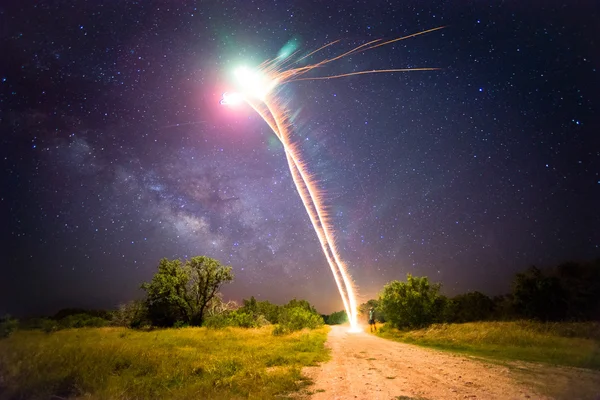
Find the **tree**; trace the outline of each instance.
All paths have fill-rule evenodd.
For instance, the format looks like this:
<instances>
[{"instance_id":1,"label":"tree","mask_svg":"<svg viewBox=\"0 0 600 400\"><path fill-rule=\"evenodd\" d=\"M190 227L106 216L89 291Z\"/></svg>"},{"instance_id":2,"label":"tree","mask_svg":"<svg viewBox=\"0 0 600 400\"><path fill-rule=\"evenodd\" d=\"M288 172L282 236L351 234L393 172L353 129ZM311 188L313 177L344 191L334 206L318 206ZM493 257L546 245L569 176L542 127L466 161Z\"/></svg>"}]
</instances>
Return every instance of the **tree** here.
<instances>
[{"instance_id":1,"label":"tree","mask_svg":"<svg viewBox=\"0 0 600 400\"><path fill-rule=\"evenodd\" d=\"M326 324L331 325L342 324L348 322L348 319L347 314L345 310L341 310L343 311L334 312L325 318L324 319L326 323Z\"/></svg>"},{"instance_id":2,"label":"tree","mask_svg":"<svg viewBox=\"0 0 600 400\"><path fill-rule=\"evenodd\" d=\"M221 265L217 260L203 256L190 258L184 265L180 260L171 260L163 259L159 261L158 271L150 282L142 284L142 289L146 291L146 303L150 319L155 326L172 326L177 322L193 325L201 325L208 305L213 300L222 284L233 280L233 274L230 267Z\"/></svg>"},{"instance_id":3,"label":"tree","mask_svg":"<svg viewBox=\"0 0 600 400\"><path fill-rule=\"evenodd\" d=\"M567 299L567 318L574 320L600 320L600 258L590 262L569 262L561 264L556 268L556 275L565 291Z\"/></svg>"},{"instance_id":4,"label":"tree","mask_svg":"<svg viewBox=\"0 0 600 400\"><path fill-rule=\"evenodd\" d=\"M191 325L202 325L205 310L210 301L214 298L222 284L232 281L234 276L231 267L221 265L219 261L205 256L197 256L185 263L189 269L190 277L188 288L189 299L187 302L191 310L190 321Z\"/></svg>"},{"instance_id":5,"label":"tree","mask_svg":"<svg viewBox=\"0 0 600 400\"><path fill-rule=\"evenodd\" d=\"M560 320L565 317L567 309L567 295L558 278L554 276L547 276L540 270L533 265L524 273L517 274L513 285L513 294L515 307L518 313L527 318L539 319L544 321L553 320Z\"/></svg>"},{"instance_id":6,"label":"tree","mask_svg":"<svg viewBox=\"0 0 600 400\"><path fill-rule=\"evenodd\" d=\"M251 314L256 318L260 316L264 317L268 322L274 324L278 323L279 317L283 307L272 303L267 300L262 301L258 301L252 296L249 300L243 299L243 306L238 309L242 312L245 312Z\"/></svg>"},{"instance_id":7,"label":"tree","mask_svg":"<svg viewBox=\"0 0 600 400\"><path fill-rule=\"evenodd\" d=\"M494 302L487 296L477 291L475 291L455 296L447 303L446 322L454 322L461 323L485 320L491 318L494 310Z\"/></svg>"},{"instance_id":8,"label":"tree","mask_svg":"<svg viewBox=\"0 0 600 400\"><path fill-rule=\"evenodd\" d=\"M436 300L439 296L440 284L430 284L427 277L414 277L410 274L407 274L407 282L401 282L396 280L386 284L379 297L380 307L384 313L387 320L394 326L399 328L404 327L416 328L426 326L434 321Z\"/></svg>"}]
</instances>

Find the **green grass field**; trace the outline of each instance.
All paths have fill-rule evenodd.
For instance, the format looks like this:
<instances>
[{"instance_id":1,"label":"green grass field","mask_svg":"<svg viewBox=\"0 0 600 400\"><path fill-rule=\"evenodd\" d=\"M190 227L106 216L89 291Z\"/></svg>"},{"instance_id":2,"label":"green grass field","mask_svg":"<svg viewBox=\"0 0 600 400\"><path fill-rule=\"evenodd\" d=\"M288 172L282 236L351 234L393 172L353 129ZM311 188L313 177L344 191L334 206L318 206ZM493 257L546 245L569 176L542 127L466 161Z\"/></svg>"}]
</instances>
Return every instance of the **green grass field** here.
<instances>
[{"instance_id":1,"label":"green grass field","mask_svg":"<svg viewBox=\"0 0 600 400\"><path fill-rule=\"evenodd\" d=\"M529 321L514 321L512 322L481 322L458 324L436 324L424 329L405 331L384 327L376 334L381 337L398 341L478 356L489 357L502 360L518 360L595 369L600 370L600 323L540 323Z\"/></svg>"},{"instance_id":2,"label":"green grass field","mask_svg":"<svg viewBox=\"0 0 600 400\"><path fill-rule=\"evenodd\" d=\"M7 339L0 340L0 399L9 398L39 399L81 397L92 399L146 399L150 398L189 399L264 399L300 390L309 383L301 374L302 367L328 360L330 356L324 346L329 328L325 327L310 331L303 331L284 336L272 336L272 326L258 329L227 328L222 330L209 330L205 328L193 328L158 330L148 332L136 331L123 328L88 328L64 330L49 334L38 331L18 331Z\"/></svg>"}]
</instances>

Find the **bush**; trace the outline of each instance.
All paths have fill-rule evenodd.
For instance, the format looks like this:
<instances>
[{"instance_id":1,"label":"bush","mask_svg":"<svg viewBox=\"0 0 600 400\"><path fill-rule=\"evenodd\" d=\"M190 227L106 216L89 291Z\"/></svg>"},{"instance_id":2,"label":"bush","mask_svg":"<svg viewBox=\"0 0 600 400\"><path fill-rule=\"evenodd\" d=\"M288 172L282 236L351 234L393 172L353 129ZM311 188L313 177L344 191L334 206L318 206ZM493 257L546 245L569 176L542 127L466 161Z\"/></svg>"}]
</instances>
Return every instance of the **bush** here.
<instances>
[{"instance_id":1,"label":"bush","mask_svg":"<svg viewBox=\"0 0 600 400\"><path fill-rule=\"evenodd\" d=\"M110 322L102 318L93 316L86 314L77 314L73 315L69 315L58 322L64 328L73 328L96 327L103 327L108 325Z\"/></svg>"},{"instance_id":2,"label":"bush","mask_svg":"<svg viewBox=\"0 0 600 400\"><path fill-rule=\"evenodd\" d=\"M234 311L212 316L205 319L204 325L208 328L219 329L231 326L233 327L252 328L256 328L270 324L263 315L255 315L251 313L243 311L242 308Z\"/></svg>"},{"instance_id":3,"label":"bush","mask_svg":"<svg viewBox=\"0 0 600 400\"><path fill-rule=\"evenodd\" d=\"M112 324L116 326L122 326L137 329L150 324L148 316L148 310L145 303L139 300L135 300L119 306L118 310L113 313L112 320Z\"/></svg>"},{"instance_id":4,"label":"bush","mask_svg":"<svg viewBox=\"0 0 600 400\"><path fill-rule=\"evenodd\" d=\"M189 324L183 321L176 321L173 327L174 328L178 329L181 328L185 328L189 327Z\"/></svg>"},{"instance_id":5,"label":"bush","mask_svg":"<svg viewBox=\"0 0 600 400\"><path fill-rule=\"evenodd\" d=\"M380 307L384 313L388 321L394 326L399 328L404 327L423 327L429 325L435 320L436 304L439 294L440 284L430 284L427 277L414 277L410 274L407 274L407 282L393 281L386 285L380 295Z\"/></svg>"},{"instance_id":6,"label":"bush","mask_svg":"<svg viewBox=\"0 0 600 400\"><path fill-rule=\"evenodd\" d=\"M326 317L325 322L326 324L331 325L342 324L348 322L347 312L344 310L341 311L335 312Z\"/></svg>"},{"instance_id":7,"label":"bush","mask_svg":"<svg viewBox=\"0 0 600 400\"><path fill-rule=\"evenodd\" d=\"M41 329L46 333L51 333L59 330L61 328L60 327L57 321L50 319L42 319L41 322Z\"/></svg>"},{"instance_id":8,"label":"bush","mask_svg":"<svg viewBox=\"0 0 600 400\"><path fill-rule=\"evenodd\" d=\"M276 336L280 336L285 335L291 333L288 328L285 327L279 324L278 324L274 326L272 333L272 335Z\"/></svg>"},{"instance_id":9,"label":"bush","mask_svg":"<svg viewBox=\"0 0 600 400\"><path fill-rule=\"evenodd\" d=\"M3 317L0 317L0 338L8 338L18 327L18 321L8 315L7 315Z\"/></svg>"},{"instance_id":10,"label":"bush","mask_svg":"<svg viewBox=\"0 0 600 400\"><path fill-rule=\"evenodd\" d=\"M300 330L304 328L313 329L320 327L324 324L323 318L318 314L310 311L304 307L293 307L287 308L287 307L282 310L279 319L279 325L274 330L274 335L276 330L282 334Z\"/></svg>"}]
</instances>

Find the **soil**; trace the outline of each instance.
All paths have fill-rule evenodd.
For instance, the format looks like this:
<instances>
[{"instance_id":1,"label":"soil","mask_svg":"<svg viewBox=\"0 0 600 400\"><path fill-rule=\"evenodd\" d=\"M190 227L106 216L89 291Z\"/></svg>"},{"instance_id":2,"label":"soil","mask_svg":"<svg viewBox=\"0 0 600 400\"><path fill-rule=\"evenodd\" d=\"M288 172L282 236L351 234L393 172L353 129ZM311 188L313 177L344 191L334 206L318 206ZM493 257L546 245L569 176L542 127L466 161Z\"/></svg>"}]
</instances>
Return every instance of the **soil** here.
<instances>
[{"instance_id":1,"label":"soil","mask_svg":"<svg viewBox=\"0 0 600 400\"><path fill-rule=\"evenodd\" d=\"M365 332L349 334L347 326L333 326L326 345L331 349L331 360L316 367L306 368L303 372L313 380L314 385L309 388L313 400L354 399L376 400L380 399L415 400L456 399L571 399L600 399L600 372L582 369L555 367L529 363L500 363L396 342L380 338Z\"/></svg>"}]
</instances>

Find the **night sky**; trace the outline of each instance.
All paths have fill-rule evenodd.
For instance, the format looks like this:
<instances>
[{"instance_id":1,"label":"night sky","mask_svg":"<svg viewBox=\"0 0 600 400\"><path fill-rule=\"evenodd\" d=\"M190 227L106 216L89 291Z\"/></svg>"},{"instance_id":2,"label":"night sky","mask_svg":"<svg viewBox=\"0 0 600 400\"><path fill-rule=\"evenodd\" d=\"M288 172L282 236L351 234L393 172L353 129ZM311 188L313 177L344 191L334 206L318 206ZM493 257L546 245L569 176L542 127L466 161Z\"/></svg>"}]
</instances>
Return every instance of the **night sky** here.
<instances>
[{"instance_id":1,"label":"night sky","mask_svg":"<svg viewBox=\"0 0 600 400\"><path fill-rule=\"evenodd\" d=\"M249 108L232 109L218 104L223 92L232 89L232 69L243 64L253 67L295 44L301 56L337 38L342 42L304 61L313 63L377 38L390 39L443 25L445 29L342 59L310 74L320 76L373 69L439 67L438 71L355 76L337 80L296 82L284 85L280 93L293 115L294 137L310 170L325 193L341 253L357 283L362 301L375 296L385 283L410 273L442 282L445 295L477 290L491 295L509 292L511 276L530 265L549 266L568 260L584 260L600 256L600 5L594 1L454 1L197 1L24 1L0 4L0 240L0 313L24 314L47 313L71 306L110 308L140 296L139 284L152 278L160 258L185 258L205 254L233 267L236 281L223 289L224 297L238 301L253 295L282 304L294 297L307 299L324 313L344 308L316 236L291 179L282 147L265 123Z\"/></svg>"}]
</instances>

